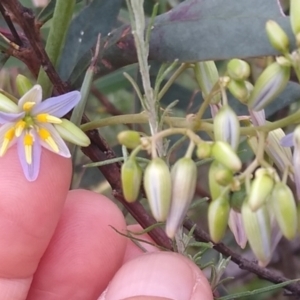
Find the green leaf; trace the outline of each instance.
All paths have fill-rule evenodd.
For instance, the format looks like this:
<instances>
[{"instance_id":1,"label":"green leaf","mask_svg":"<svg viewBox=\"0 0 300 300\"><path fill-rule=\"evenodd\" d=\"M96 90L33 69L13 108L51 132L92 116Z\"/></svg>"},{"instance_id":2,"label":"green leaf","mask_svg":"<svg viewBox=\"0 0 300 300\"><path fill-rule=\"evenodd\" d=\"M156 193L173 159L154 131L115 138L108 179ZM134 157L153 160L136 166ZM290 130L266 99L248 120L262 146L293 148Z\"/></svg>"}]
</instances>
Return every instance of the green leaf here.
<instances>
[{"instance_id":1,"label":"green leaf","mask_svg":"<svg viewBox=\"0 0 300 300\"><path fill-rule=\"evenodd\" d=\"M265 23L271 18L280 24L290 37L292 46L295 45L288 18L282 15L280 8L275 0L186 0L167 13L161 15L156 18L151 35L149 58L162 62L171 62L175 59L186 62L210 60L222 60L235 57L240 58L274 55L279 53L271 47L265 32ZM137 61L130 26L126 25L114 31L109 38L103 61L110 65L110 71ZM99 73L107 73L107 67L99 60Z\"/></svg>"},{"instance_id":2,"label":"green leaf","mask_svg":"<svg viewBox=\"0 0 300 300\"><path fill-rule=\"evenodd\" d=\"M58 70L60 75L63 80L67 80L77 63L83 56L86 53L95 45L98 34L102 36L101 41L111 29L115 22L121 6L122 0L112 0L108 1L104 0L94 0L91 4L82 10L73 20L70 26L68 34L66 39L66 43L61 57L61 61Z\"/></svg>"},{"instance_id":3,"label":"green leaf","mask_svg":"<svg viewBox=\"0 0 300 300\"><path fill-rule=\"evenodd\" d=\"M275 54L276 52L269 43L265 31L265 23L270 19L275 20L292 36L288 18L283 16L276 1L272 0L203 0L190 0L184 2L176 7L168 13L157 17L151 37L151 46L150 50L151 56L160 61L172 61L177 58L182 61L198 61L211 59L214 60L226 59L234 57L251 57Z\"/></svg>"},{"instance_id":4,"label":"green leaf","mask_svg":"<svg viewBox=\"0 0 300 300\"><path fill-rule=\"evenodd\" d=\"M282 288L294 282L296 282L300 280L300 279L294 279L296 280L291 280L276 284L262 288L256 290L243 292L230 295L218 298L215 299L218 300L228 300L242 298L242 297L255 295L268 292L273 291L277 289Z\"/></svg>"}]
</instances>

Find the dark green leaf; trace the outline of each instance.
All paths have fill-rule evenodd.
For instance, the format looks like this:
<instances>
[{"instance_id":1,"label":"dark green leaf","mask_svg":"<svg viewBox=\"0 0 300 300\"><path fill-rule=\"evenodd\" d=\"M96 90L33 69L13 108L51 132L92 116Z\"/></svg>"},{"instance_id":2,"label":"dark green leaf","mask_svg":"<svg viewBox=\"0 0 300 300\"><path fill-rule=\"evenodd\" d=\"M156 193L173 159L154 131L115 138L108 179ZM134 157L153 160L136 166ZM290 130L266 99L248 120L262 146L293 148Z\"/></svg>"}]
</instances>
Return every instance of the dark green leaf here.
<instances>
[{"instance_id":1,"label":"dark green leaf","mask_svg":"<svg viewBox=\"0 0 300 300\"><path fill-rule=\"evenodd\" d=\"M104 0L94 0L91 4L81 11L72 21L67 35L65 47L64 47L59 68L59 73L63 80L67 80L78 61L82 58L85 53L87 53L96 42L98 34L101 34L102 38L109 32L115 23L121 6L122 0L112 0L108 1Z\"/></svg>"},{"instance_id":2,"label":"dark green leaf","mask_svg":"<svg viewBox=\"0 0 300 300\"><path fill-rule=\"evenodd\" d=\"M286 31L292 42L292 48L295 44L291 31L288 17L283 16L276 0L188 0L183 2L170 11L157 17L151 35L149 59L164 62L170 62L177 58L181 61L223 60L235 57L244 58L279 54L270 45L265 32L265 23L270 19L277 21ZM104 61L110 65L110 71L136 61L136 54L131 31L129 26L124 26L114 32L110 37L109 45L104 54ZM108 68L100 61L99 65L100 73L106 73Z\"/></svg>"}]
</instances>

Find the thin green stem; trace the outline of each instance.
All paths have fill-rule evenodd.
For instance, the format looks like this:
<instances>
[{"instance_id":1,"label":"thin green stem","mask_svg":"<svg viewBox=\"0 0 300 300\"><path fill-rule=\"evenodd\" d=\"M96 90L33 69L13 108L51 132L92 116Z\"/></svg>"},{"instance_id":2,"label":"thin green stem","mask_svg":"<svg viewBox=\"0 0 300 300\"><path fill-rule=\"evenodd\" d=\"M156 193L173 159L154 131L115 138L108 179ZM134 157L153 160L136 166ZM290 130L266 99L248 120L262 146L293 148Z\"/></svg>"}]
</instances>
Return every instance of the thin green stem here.
<instances>
[{"instance_id":1,"label":"thin green stem","mask_svg":"<svg viewBox=\"0 0 300 300\"><path fill-rule=\"evenodd\" d=\"M168 90L170 87L175 81L186 69L190 67L190 64L184 63L172 74L172 76L170 78L163 87L158 94L158 100L159 102Z\"/></svg>"},{"instance_id":2,"label":"thin green stem","mask_svg":"<svg viewBox=\"0 0 300 300\"><path fill-rule=\"evenodd\" d=\"M58 65L61 52L73 13L74 8L76 0L57 0L49 33L45 49L47 53L50 60L55 68ZM50 97L52 90L52 84L47 75L45 71L41 68L39 73L37 82L42 86L43 90L43 94L45 98Z\"/></svg>"}]
</instances>

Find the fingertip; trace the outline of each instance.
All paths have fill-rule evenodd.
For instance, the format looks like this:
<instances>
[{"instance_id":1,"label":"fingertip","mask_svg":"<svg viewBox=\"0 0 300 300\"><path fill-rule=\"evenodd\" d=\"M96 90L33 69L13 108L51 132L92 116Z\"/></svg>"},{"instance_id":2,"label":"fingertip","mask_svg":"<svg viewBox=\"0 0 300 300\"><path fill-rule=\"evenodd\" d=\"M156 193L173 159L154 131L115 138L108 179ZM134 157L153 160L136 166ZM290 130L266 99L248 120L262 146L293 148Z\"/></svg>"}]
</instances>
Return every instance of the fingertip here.
<instances>
[{"instance_id":1,"label":"fingertip","mask_svg":"<svg viewBox=\"0 0 300 300\"><path fill-rule=\"evenodd\" d=\"M141 299L148 299L143 297L158 297L170 299L187 299L192 300L196 299L211 300L213 299L212 291L208 282L201 270L190 260L176 253L164 252L156 252L142 255L137 258L130 261L122 266L110 283L107 289L99 299L103 300L126 299L132 297L141 297Z\"/></svg>"},{"instance_id":2,"label":"fingertip","mask_svg":"<svg viewBox=\"0 0 300 300\"><path fill-rule=\"evenodd\" d=\"M0 238L1 242L0 255L0 273L4 276L11 278L22 278L33 274L42 255L49 242L59 218L67 193L69 187L71 175L71 161L46 150L42 152L40 174L36 181L32 182L28 182L24 175L18 159L16 147L12 147L0 160L0 192L1 196L0 201Z\"/></svg>"},{"instance_id":3,"label":"fingertip","mask_svg":"<svg viewBox=\"0 0 300 300\"><path fill-rule=\"evenodd\" d=\"M33 284L27 300L53 299L51 295L59 295L59 299L73 299L80 297L80 299L95 299L105 288L117 270L121 266L126 246L126 238L118 233L113 228L124 233L126 227L125 220L121 212L113 202L104 196L85 190L74 190L69 192L65 206L62 215L50 244L41 261L38 269L34 276Z\"/></svg>"}]
</instances>

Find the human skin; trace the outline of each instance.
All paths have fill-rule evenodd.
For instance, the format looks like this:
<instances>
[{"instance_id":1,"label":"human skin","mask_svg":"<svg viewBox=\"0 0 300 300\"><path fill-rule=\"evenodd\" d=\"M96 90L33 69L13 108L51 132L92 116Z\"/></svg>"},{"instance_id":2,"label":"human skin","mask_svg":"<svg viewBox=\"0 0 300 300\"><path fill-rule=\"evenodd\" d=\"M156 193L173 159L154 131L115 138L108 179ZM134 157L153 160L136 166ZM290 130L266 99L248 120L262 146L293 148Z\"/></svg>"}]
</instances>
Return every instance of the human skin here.
<instances>
[{"instance_id":1,"label":"human skin","mask_svg":"<svg viewBox=\"0 0 300 300\"><path fill-rule=\"evenodd\" d=\"M133 299L137 300L162 299L198 299L209 300L213 298L208 282L198 267L185 257L175 253L161 252L146 244L142 245L150 253L145 253L127 238L117 233L112 227L126 233L126 224L122 214L115 204L104 196L85 190L68 191L71 177L71 161L45 150L42 151L40 175L36 181L28 182L25 178L18 160L16 147L12 147L0 161L0 300L7 300L78 300L94 300L98 298L104 300ZM131 230L141 230L136 225ZM149 240L149 236L143 236Z\"/></svg>"}]
</instances>

